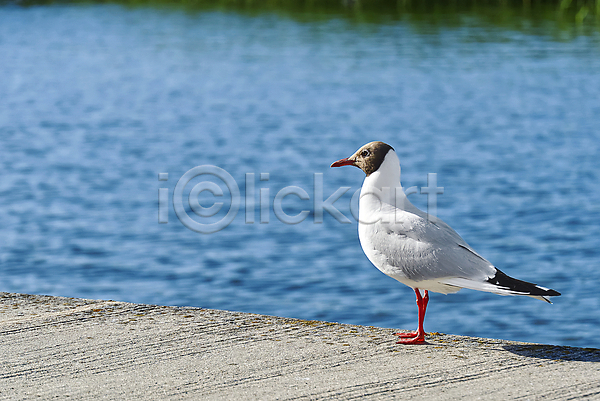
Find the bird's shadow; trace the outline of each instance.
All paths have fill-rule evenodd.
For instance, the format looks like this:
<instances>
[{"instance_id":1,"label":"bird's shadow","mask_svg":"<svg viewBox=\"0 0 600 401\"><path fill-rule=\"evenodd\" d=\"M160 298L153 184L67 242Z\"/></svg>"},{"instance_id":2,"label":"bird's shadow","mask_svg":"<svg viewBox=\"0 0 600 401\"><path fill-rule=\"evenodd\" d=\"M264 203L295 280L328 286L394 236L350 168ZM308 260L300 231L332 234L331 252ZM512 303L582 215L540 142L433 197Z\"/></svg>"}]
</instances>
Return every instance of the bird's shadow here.
<instances>
[{"instance_id":1,"label":"bird's shadow","mask_svg":"<svg viewBox=\"0 0 600 401\"><path fill-rule=\"evenodd\" d=\"M600 362L600 349L592 348L582 348L563 346L559 346L535 344L509 344L502 347L507 351L522 356L533 358L548 359L560 361L575 361L596 362Z\"/></svg>"}]
</instances>

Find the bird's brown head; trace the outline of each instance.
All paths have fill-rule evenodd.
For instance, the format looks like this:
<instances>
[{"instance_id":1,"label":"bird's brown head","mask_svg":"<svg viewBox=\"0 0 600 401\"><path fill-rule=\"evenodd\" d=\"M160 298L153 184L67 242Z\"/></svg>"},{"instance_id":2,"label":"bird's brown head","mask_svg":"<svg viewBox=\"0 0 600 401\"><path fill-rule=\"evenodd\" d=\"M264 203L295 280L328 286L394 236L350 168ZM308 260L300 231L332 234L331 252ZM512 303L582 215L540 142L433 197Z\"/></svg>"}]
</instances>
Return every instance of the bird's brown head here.
<instances>
[{"instance_id":1,"label":"bird's brown head","mask_svg":"<svg viewBox=\"0 0 600 401\"><path fill-rule=\"evenodd\" d=\"M339 167L349 165L355 166L363 170L367 176L378 170L389 151L394 149L389 145L383 142L375 141L376 142L371 142L363 146L351 156L347 158L339 160L331 164L331 167Z\"/></svg>"}]
</instances>

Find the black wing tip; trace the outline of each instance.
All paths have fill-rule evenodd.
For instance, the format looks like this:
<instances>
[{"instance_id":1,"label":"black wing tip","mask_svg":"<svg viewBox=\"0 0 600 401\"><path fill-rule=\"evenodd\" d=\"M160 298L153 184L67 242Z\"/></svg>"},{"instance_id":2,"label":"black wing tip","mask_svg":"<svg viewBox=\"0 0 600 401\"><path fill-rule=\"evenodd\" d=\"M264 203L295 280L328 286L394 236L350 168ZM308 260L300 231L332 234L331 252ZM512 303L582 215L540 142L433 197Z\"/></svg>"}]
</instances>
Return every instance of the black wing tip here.
<instances>
[{"instance_id":1,"label":"black wing tip","mask_svg":"<svg viewBox=\"0 0 600 401\"><path fill-rule=\"evenodd\" d=\"M561 293L552 289L543 288L535 284L512 278L496 268L496 272L495 276L487 280L491 284L506 288L519 294L535 296L560 296Z\"/></svg>"}]
</instances>

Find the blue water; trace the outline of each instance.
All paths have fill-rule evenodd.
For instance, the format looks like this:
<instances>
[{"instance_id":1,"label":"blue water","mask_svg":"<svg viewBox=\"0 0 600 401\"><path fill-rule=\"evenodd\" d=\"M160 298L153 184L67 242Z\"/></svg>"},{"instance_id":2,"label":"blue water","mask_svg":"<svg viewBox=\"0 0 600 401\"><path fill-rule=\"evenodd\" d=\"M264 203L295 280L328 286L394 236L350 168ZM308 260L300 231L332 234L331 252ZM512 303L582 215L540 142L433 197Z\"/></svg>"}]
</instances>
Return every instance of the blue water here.
<instances>
[{"instance_id":1,"label":"blue water","mask_svg":"<svg viewBox=\"0 0 600 401\"><path fill-rule=\"evenodd\" d=\"M435 173L445 193L438 198L438 216L455 228L474 248L508 274L561 291L553 306L529 298L500 296L466 290L454 295L433 294L425 323L426 330L466 335L600 348L600 182L600 35L592 33L561 41L541 28L517 32L466 21L462 27L416 26L399 21L385 24L359 24L339 19L297 21L271 14L197 13L147 8L128 9L117 6L0 7L0 291L96 298L156 304L186 305L407 329L417 325L413 291L378 272L363 255L350 209L351 194L362 185L363 173L355 168L328 169L331 162L349 155L369 140L383 140L395 147L401 159L404 187L425 187L428 173ZM200 234L185 227L173 212L174 185L185 172L198 165L216 165L226 170L238 184L242 198L239 213L230 225L213 234ZM307 209L310 213L299 225L282 224L269 205L261 215L260 192L271 201L281 189L290 185L307 191L310 201L290 195L283 199L283 210L290 216ZM351 223L343 225L325 210L323 224L315 224L315 173L322 174L324 199L343 186L352 187L334 204ZM216 200L226 203L217 216L205 219L185 210L199 222L220 220L231 204L224 185L223 198L202 191L199 204L207 208ZM158 224L158 188L168 188L168 224ZM246 173L254 173L255 204L246 215ZM424 209L427 197L414 194L412 201ZM158 181L158 173L168 173L168 181Z\"/></svg>"}]
</instances>

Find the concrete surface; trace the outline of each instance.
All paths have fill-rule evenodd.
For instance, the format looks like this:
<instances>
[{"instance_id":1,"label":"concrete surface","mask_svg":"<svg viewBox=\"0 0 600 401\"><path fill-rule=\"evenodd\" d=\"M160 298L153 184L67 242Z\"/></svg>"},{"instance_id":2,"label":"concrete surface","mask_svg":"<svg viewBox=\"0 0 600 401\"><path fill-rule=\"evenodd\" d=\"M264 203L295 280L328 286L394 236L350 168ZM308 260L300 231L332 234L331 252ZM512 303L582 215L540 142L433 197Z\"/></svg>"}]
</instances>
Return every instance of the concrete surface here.
<instances>
[{"instance_id":1,"label":"concrete surface","mask_svg":"<svg viewBox=\"0 0 600 401\"><path fill-rule=\"evenodd\" d=\"M600 350L530 344L438 334L430 335L427 345L397 345L391 329L310 321L215 310L134 304L118 302L5 293L0 292L0 399L11 400L54 399L176 400L180 399L239 400L353 399L363 397L370 399L413 399L425 397L430 400L475 399L496 400L519 399L600 399Z\"/></svg>"}]
</instances>

